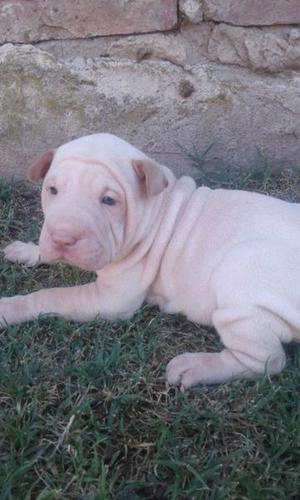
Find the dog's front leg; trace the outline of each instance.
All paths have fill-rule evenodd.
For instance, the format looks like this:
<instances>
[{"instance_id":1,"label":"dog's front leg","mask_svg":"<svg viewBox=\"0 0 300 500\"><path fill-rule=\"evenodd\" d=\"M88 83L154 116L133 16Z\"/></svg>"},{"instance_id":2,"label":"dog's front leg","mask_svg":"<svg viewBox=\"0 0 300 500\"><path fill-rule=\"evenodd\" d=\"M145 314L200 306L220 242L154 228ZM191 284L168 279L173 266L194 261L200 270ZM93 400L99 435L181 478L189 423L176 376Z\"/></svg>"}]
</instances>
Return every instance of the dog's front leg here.
<instances>
[{"instance_id":1,"label":"dog's front leg","mask_svg":"<svg viewBox=\"0 0 300 500\"><path fill-rule=\"evenodd\" d=\"M110 317L111 302L108 297L101 293L101 289L96 281L89 284L75 287L63 288L44 289L27 295L21 295L8 298L4 298L0 300L0 324L3 328L6 325L19 323L32 320L36 318L40 315L58 315L70 320L81 321L87 321L96 318L97 316L106 317Z\"/></svg>"}]
</instances>

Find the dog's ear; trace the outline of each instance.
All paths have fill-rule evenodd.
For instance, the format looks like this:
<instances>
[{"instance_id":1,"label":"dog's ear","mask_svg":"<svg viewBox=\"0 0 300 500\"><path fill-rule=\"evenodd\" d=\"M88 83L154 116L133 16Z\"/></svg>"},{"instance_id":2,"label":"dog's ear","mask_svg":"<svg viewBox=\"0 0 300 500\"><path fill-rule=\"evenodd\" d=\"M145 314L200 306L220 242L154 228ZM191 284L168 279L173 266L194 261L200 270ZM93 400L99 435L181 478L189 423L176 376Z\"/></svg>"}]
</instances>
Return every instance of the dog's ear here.
<instances>
[{"instance_id":1,"label":"dog's ear","mask_svg":"<svg viewBox=\"0 0 300 500\"><path fill-rule=\"evenodd\" d=\"M35 161L29 169L27 175L29 180L33 181L37 181L45 177L46 174L49 169L54 156L55 151L53 150L48 150L50 151L45 152L40 158Z\"/></svg>"},{"instance_id":2,"label":"dog's ear","mask_svg":"<svg viewBox=\"0 0 300 500\"><path fill-rule=\"evenodd\" d=\"M160 165L149 159L144 159L142 160L133 160L132 165L139 179L142 184L144 192L147 196L153 196L157 195L163 191L168 185L168 181L162 167Z\"/></svg>"}]
</instances>

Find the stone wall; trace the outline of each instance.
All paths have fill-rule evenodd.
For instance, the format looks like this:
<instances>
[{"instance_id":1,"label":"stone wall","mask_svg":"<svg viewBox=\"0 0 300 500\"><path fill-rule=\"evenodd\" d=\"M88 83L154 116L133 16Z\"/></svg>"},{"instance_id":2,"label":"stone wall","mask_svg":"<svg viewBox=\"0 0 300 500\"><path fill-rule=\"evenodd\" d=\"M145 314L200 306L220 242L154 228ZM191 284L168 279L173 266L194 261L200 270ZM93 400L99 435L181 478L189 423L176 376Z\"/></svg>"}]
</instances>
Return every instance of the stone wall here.
<instances>
[{"instance_id":1,"label":"stone wall","mask_svg":"<svg viewBox=\"0 0 300 500\"><path fill-rule=\"evenodd\" d=\"M28 164L45 149L82 135L99 131L110 131L130 141L154 157L180 172L189 171L187 155L182 151L205 150L211 143L210 158L243 164L255 162L259 150L271 160L273 165L294 165L298 163L300 127L300 0L75 0L1 0L0 5L0 140L1 150L0 175L23 175Z\"/></svg>"}]
</instances>

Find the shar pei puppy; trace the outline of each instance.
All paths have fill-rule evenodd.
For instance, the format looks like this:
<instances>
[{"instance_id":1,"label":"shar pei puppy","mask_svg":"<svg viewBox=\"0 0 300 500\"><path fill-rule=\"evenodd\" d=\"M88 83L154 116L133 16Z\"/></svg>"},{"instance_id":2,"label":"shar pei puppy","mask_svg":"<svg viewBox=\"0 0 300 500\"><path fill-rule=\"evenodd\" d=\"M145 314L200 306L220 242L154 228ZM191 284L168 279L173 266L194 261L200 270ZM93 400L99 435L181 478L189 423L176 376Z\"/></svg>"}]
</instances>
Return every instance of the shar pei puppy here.
<instances>
[{"instance_id":1,"label":"shar pei puppy","mask_svg":"<svg viewBox=\"0 0 300 500\"><path fill-rule=\"evenodd\" d=\"M93 283L66 288L52 288L0 300L0 326L32 320L40 315L55 314L76 321L87 321L95 318L122 319L130 317L144 301L155 304L168 313L182 313L194 322L214 326L225 348L217 353L185 353L177 356L167 364L166 376L169 384L179 384L183 390L200 383L211 384L242 378L254 378L261 374L276 374L285 366L285 354L281 344L300 339L300 206L260 194L234 190L197 188L193 179L187 176L176 179L170 169L157 163L126 142L110 134L96 134L78 139L46 153L30 168L29 177L35 181L43 178L42 205L45 217L38 245L16 241L4 248L5 259L30 265L62 261L97 273L97 278Z\"/></svg>"}]
</instances>

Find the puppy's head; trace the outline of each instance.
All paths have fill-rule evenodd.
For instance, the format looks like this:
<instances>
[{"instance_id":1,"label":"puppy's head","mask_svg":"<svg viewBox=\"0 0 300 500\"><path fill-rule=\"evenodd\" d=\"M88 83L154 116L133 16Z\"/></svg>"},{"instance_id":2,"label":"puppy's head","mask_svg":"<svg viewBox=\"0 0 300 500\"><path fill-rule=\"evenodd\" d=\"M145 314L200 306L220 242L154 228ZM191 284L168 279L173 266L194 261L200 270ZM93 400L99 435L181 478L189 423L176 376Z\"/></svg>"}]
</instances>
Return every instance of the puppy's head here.
<instances>
[{"instance_id":1,"label":"puppy's head","mask_svg":"<svg viewBox=\"0 0 300 500\"><path fill-rule=\"evenodd\" d=\"M152 207L174 176L169 170L151 160L128 143L109 134L97 134L79 139L60 147L55 151L49 151L33 164L29 171L29 178L36 181L43 178L42 203L45 218L40 237L40 251L44 261L64 261L86 270L98 270L126 254L148 230L149 216Z\"/></svg>"}]
</instances>

